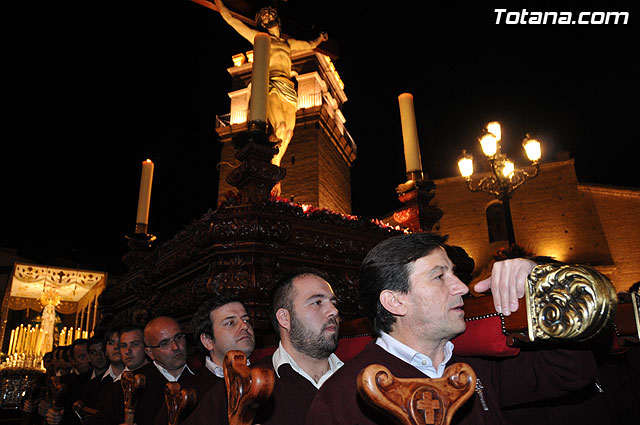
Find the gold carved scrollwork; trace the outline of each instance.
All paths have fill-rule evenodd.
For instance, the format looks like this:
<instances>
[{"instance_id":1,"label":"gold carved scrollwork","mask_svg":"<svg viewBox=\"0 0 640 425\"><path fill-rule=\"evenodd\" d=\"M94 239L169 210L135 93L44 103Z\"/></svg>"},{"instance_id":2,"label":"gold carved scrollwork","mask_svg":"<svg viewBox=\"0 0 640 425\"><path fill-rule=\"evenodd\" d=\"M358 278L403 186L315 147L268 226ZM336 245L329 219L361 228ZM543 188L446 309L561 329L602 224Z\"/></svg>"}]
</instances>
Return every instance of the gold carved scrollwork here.
<instances>
[{"instance_id":1,"label":"gold carved scrollwork","mask_svg":"<svg viewBox=\"0 0 640 425\"><path fill-rule=\"evenodd\" d=\"M597 271L588 267L582 266L553 264L535 266L528 278L527 288L525 292L529 325L529 337L531 341L542 340L584 341L596 335L609 324L615 314L617 299L615 290L609 279Z\"/></svg>"}]
</instances>

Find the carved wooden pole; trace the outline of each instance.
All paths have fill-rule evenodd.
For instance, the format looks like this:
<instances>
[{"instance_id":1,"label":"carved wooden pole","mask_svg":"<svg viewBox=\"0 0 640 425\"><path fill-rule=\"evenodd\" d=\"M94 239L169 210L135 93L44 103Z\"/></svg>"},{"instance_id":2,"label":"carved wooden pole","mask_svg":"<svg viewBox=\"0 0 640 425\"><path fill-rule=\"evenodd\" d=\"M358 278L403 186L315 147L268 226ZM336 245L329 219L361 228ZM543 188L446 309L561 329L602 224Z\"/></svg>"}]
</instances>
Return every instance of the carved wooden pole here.
<instances>
[{"instance_id":1,"label":"carved wooden pole","mask_svg":"<svg viewBox=\"0 0 640 425\"><path fill-rule=\"evenodd\" d=\"M376 364L371 365L361 371L357 379L358 390L363 399L374 407L390 417L399 425L449 425L454 414L460 406L470 398L475 388L476 376L472 368L464 363L456 363L446 368L442 377L437 379L423 378L407 379L395 378L386 367Z\"/></svg>"},{"instance_id":2,"label":"carved wooden pole","mask_svg":"<svg viewBox=\"0 0 640 425\"><path fill-rule=\"evenodd\" d=\"M247 357L242 351L232 350L226 354L223 364L224 374L228 398L228 413L229 425L251 425L258 406L272 395L275 382L275 376L273 370L256 367L250 368L247 365Z\"/></svg>"},{"instance_id":3,"label":"carved wooden pole","mask_svg":"<svg viewBox=\"0 0 640 425\"><path fill-rule=\"evenodd\" d=\"M146 384L146 377L141 374L134 375L132 371L123 371L121 377L121 382L124 398L124 423L130 425L134 425L135 408L136 410L140 395Z\"/></svg>"},{"instance_id":4,"label":"carved wooden pole","mask_svg":"<svg viewBox=\"0 0 640 425\"><path fill-rule=\"evenodd\" d=\"M52 397L52 407L57 413L62 413L64 406L65 400L67 396L67 388L65 384L60 381L60 377L56 376L50 376L50 389Z\"/></svg>"},{"instance_id":5,"label":"carved wooden pole","mask_svg":"<svg viewBox=\"0 0 640 425\"><path fill-rule=\"evenodd\" d=\"M165 407L167 408L168 416L168 425L179 425L181 418L186 417L196 404L197 396L195 389L192 388L182 389L180 384L176 382L168 382L165 386Z\"/></svg>"}]
</instances>

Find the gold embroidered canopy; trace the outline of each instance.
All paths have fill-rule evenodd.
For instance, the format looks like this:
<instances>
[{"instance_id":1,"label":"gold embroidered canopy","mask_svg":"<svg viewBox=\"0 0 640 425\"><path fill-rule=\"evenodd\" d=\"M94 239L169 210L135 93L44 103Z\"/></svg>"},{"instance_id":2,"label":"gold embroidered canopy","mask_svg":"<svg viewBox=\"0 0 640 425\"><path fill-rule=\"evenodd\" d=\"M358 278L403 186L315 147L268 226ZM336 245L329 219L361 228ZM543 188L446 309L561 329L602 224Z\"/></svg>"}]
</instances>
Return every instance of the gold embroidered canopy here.
<instances>
[{"instance_id":1,"label":"gold embroidered canopy","mask_svg":"<svg viewBox=\"0 0 640 425\"><path fill-rule=\"evenodd\" d=\"M31 309L43 313L43 328L46 315L51 322L47 327L49 338L53 336L52 319L56 317L52 310L62 314L76 314L74 329L91 333L96 326L98 297L105 287L107 277L106 273L94 271L20 263L15 263L2 303L2 316L0 334L0 340L4 340L8 315L8 310L18 310ZM51 348L52 339L45 344Z\"/></svg>"},{"instance_id":2,"label":"gold embroidered canopy","mask_svg":"<svg viewBox=\"0 0 640 425\"><path fill-rule=\"evenodd\" d=\"M14 310L21 310L28 308L41 312L46 304L53 303L56 307L56 311L63 314L71 314L83 309L103 291L106 281L106 273L73 269L16 263L14 267L12 278L8 287L9 295L7 308Z\"/></svg>"}]
</instances>

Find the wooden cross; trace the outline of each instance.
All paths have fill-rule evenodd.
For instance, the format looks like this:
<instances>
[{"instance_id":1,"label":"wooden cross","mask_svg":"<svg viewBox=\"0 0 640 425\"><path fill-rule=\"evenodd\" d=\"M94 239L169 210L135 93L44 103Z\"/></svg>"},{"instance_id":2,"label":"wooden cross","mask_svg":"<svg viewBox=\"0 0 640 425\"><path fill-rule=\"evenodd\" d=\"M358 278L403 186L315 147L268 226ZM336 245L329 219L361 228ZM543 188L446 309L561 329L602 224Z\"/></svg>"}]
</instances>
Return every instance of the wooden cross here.
<instances>
[{"instance_id":1,"label":"wooden cross","mask_svg":"<svg viewBox=\"0 0 640 425\"><path fill-rule=\"evenodd\" d=\"M319 46L314 49L315 51L328 56L333 60L338 59L339 53L339 47L337 41L331 38L325 41ZM240 14L235 12L230 9L230 13L236 18L248 25L254 27L256 26L255 21ZM217 12L218 8L213 1L203 0L191 0L194 2ZM281 31L281 38L288 38L290 36Z\"/></svg>"},{"instance_id":2,"label":"wooden cross","mask_svg":"<svg viewBox=\"0 0 640 425\"><path fill-rule=\"evenodd\" d=\"M397 425L449 425L456 410L471 397L475 388L476 377L474 371L469 365L462 363L456 363L446 368L442 377L434 379L428 378L397 378L384 366L377 364L370 365L361 371L357 379L358 392L365 401L391 418Z\"/></svg>"},{"instance_id":3,"label":"wooden cross","mask_svg":"<svg viewBox=\"0 0 640 425\"><path fill-rule=\"evenodd\" d=\"M423 391L421 399L417 400L416 404L416 408L424 412L425 418L425 423L430 424L435 424L435 410L440 409L440 403L438 399L432 399L433 394L428 391Z\"/></svg>"}]
</instances>

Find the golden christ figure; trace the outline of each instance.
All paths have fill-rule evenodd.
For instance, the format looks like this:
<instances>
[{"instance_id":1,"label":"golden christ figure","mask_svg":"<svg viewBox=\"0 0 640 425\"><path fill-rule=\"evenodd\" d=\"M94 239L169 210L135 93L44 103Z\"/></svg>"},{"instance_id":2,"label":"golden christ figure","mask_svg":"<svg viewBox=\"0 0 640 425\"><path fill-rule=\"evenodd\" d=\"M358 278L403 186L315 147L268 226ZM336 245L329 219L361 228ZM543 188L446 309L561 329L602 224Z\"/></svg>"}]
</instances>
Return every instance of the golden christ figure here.
<instances>
[{"instance_id":1,"label":"golden christ figure","mask_svg":"<svg viewBox=\"0 0 640 425\"><path fill-rule=\"evenodd\" d=\"M279 166L292 137L295 124L297 105L297 93L292 79L291 60L291 52L301 50L311 50L329 38L323 31L315 40L305 41L289 38L285 39L281 37L280 19L275 9L270 7L262 8L256 15L255 20L257 29L251 28L233 16L221 0L215 0L216 5L223 19L242 36L252 43L256 34L260 32L267 32L271 37L270 59L269 70L269 86L267 106L267 120L273 129L277 138L281 141L279 151L272 160L273 164ZM275 195L279 195L280 189L278 184L275 189Z\"/></svg>"}]
</instances>

